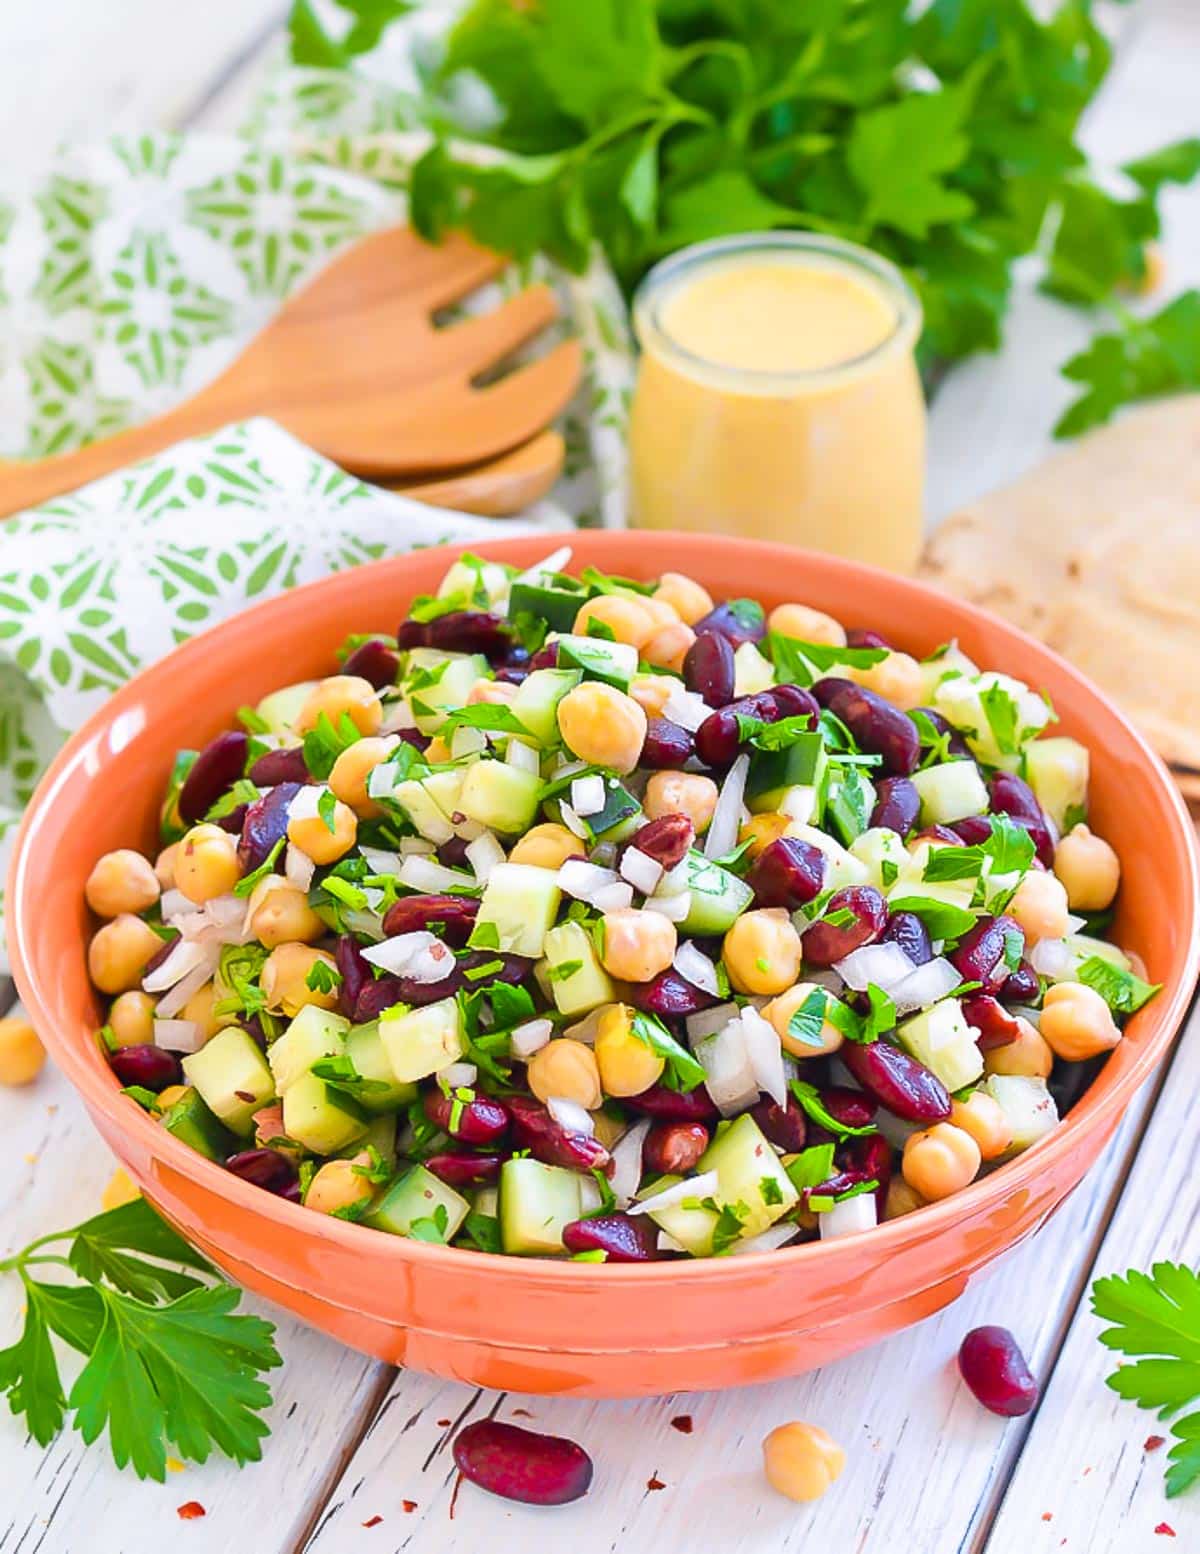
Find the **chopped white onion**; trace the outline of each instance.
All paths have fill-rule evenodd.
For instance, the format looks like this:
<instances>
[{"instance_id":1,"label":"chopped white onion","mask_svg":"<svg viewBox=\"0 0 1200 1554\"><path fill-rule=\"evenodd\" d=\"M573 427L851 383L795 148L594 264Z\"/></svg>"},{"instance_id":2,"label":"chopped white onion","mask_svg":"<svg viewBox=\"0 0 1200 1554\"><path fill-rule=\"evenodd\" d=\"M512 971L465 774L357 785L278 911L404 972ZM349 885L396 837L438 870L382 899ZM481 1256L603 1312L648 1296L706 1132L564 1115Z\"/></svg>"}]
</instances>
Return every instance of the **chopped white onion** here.
<instances>
[{"instance_id":1,"label":"chopped white onion","mask_svg":"<svg viewBox=\"0 0 1200 1554\"><path fill-rule=\"evenodd\" d=\"M1069 914L1067 920L1067 934L1072 935L1078 934L1086 929L1087 925L1087 920L1083 917L1073 914Z\"/></svg>"},{"instance_id":2,"label":"chopped white onion","mask_svg":"<svg viewBox=\"0 0 1200 1554\"><path fill-rule=\"evenodd\" d=\"M877 1223L877 1208L874 1192L864 1192L834 1205L818 1215L821 1240L831 1240L863 1232L875 1227Z\"/></svg>"},{"instance_id":3,"label":"chopped white onion","mask_svg":"<svg viewBox=\"0 0 1200 1554\"><path fill-rule=\"evenodd\" d=\"M737 844L740 811L750 764L750 757L744 753L736 759L724 780L705 841L704 856L710 859L716 859L732 851Z\"/></svg>"},{"instance_id":4,"label":"chopped white onion","mask_svg":"<svg viewBox=\"0 0 1200 1554\"><path fill-rule=\"evenodd\" d=\"M293 843L289 843L286 849L284 872L288 881L303 891L309 891L315 870L315 862L310 856Z\"/></svg>"},{"instance_id":5,"label":"chopped white onion","mask_svg":"<svg viewBox=\"0 0 1200 1554\"><path fill-rule=\"evenodd\" d=\"M685 1026L689 1041L694 1048L696 1042L720 1030L731 1021L738 1018L739 1008L735 1003L724 1003L709 1009L703 1010L687 1017L685 1021Z\"/></svg>"},{"instance_id":6,"label":"chopped white onion","mask_svg":"<svg viewBox=\"0 0 1200 1554\"><path fill-rule=\"evenodd\" d=\"M962 976L949 961L940 956L916 968L899 984L889 990L898 1014L926 1008L939 1001L961 984Z\"/></svg>"},{"instance_id":7,"label":"chopped white onion","mask_svg":"<svg viewBox=\"0 0 1200 1554\"><path fill-rule=\"evenodd\" d=\"M760 1252L774 1251L785 1245L799 1233L799 1227L793 1222L781 1222L770 1226L755 1236L739 1239L732 1244L727 1255L734 1256Z\"/></svg>"},{"instance_id":8,"label":"chopped white onion","mask_svg":"<svg viewBox=\"0 0 1200 1554\"><path fill-rule=\"evenodd\" d=\"M553 1031L553 1024L549 1019L539 1018L524 1022L510 1031L510 1047L513 1056L522 1060L527 1059L549 1042Z\"/></svg>"},{"instance_id":9,"label":"chopped white onion","mask_svg":"<svg viewBox=\"0 0 1200 1554\"><path fill-rule=\"evenodd\" d=\"M609 841L596 844L589 853L589 860L602 867L611 868L615 863L618 849L615 843Z\"/></svg>"},{"instance_id":10,"label":"chopped white onion","mask_svg":"<svg viewBox=\"0 0 1200 1554\"><path fill-rule=\"evenodd\" d=\"M289 820L304 820L317 819L319 815L319 804L323 795L330 791L325 784L304 784L289 801L287 813Z\"/></svg>"},{"instance_id":11,"label":"chopped white onion","mask_svg":"<svg viewBox=\"0 0 1200 1554\"><path fill-rule=\"evenodd\" d=\"M537 585L545 574L562 573L569 563L573 552L570 546L562 546L552 552L541 561L536 563L512 578L511 583L531 583Z\"/></svg>"},{"instance_id":12,"label":"chopped white onion","mask_svg":"<svg viewBox=\"0 0 1200 1554\"><path fill-rule=\"evenodd\" d=\"M599 1184L591 1174L587 1176L579 1176L580 1206L582 1216L589 1216L603 1207L604 1198L600 1190Z\"/></svg>"},{"instance_id":13,"label":"chopped white onion","mask_svg":"<svg viewBox=\"0 0 1200 1554\"><path fill-rule=\"evenodd\" d=\"M562 1127L572 1133L590 1136L594 1136L595 1124L590 1114L580 1103L568 1098L551 1096L546 1102L547 1109L555 1121Z\"/></svg>"},{"instance_id":14,"label":"chopped white onion","mask_svg":"<svg viewBox=\"0 0 1200 1554\"><path fill-rule=\"evenodd\" d=\"M408 697L398 697L388 701L381 698L382 718L379 733L385 735L416 728L417 724Z\"/></svg>"},{"instance_id":15,"label":"chopped white onion","mask_svg":"<svg viewBox=\"0 0 1200 1554\"><path fill-rule=\"evenodd\" d=\"M613 1169L609 1179L610 1188L616 1199L619 1207L623 1208L632 1201L638 1189L643 1171L642 1153L645 1139L652 1125L651 1119L646 1118L637 1122L625 1132L612 1148Z\"/></svg>"},{"instance_id":16,"label":"chopped white onion","mask_svg":"<svg viewBox=\"0 0 1200 1554\"><path fill-rule=\"evenodd\" d=\"M872 982L888 995L914 971L915 964L899 945L889 942L865 944L834 964L834 968L848 986L858 991L864 991Z\"/></svg>"},{"instance_id":17,"label":"chopped white onion","mask_svg":"<svg viewBox=\"0 0 1200 1554\"><path fill-rule=\"evenodd\" d=\"M680 681L673 681L663 705L662 714L666 719L693 733L697 730L713 710L697 693L686 690Z\"/></svg>"},{"instance_id":18,"label":"chopped white onion","mask_svg":"<svg viewBox=\"0 0 1200 1554\"><path fill-rule=\"evenodd\" d=\"M705 1085L711 1099L724 1116L734 1116L759 1099L759 1084L748 1052L743 1025L739 1017L730 1021L721 1029L694 1043L694 1054L706 1071Z\"/></svg>"},{"instance_id":19,"label":"chopped white onion","mask_svg":"<svg viewBox=\"0 0 1200 1554\"><path fill-rule=\"evenodd\" d=\"M573 897L586 901L592 901L597 891L619 883L619 878L615 871L588 862L582 859L573 858L565 861L558 870L558 882L561 889Z\"/></svg>"},{"instance_id":20,"label":"chopped white onion","mask_svg":"<svg viewBox=\"0 0 1200 1554\"><path fill-rule=\"evenodd\" d=\"M656 1246L658 1251L663 1252L686 1253L687 1248L667 1231L660 1229L657 1236Z\"/></svg>"},{"instance_id":21,"label":"chopped white onion","mask_svg":"<svg viewBox=\"0 0 1200 1554\"><path fill-rule=\"evenodd\" d=\"M506 763L514 769L537 775L540 771L540 754L533 746L518 738L509 738L506 754Z\"/></svg>"},{"instance_id":22,"label":"chopped white onion","mask_svg":"<svg viewBox=\"0 0 1200 1554\"><path fill-rule=\"evenodd\" d=\"M550 780L557 782L573 774L586 771L588 766L587 762L573 758L567 758L561 754L551 769L549 775Z\"/></svg>"},{"instance_id":23,"label":"chopped white onion","mask_svg":"<svg viewBox=\"0 0 1200 1554\"><path fill-rule=\"evenodd\" d=\"M1063 939L1040 939L1029 952L1028 957L1031 967L1040 975L1058 979L1068 974L1074 962L1073 952Z\"/></svg>"},{"instance_id":24,"label":"chopped white onion","mask_svg":"<svg viewBox=\"0 0 1200 1554\"><path fill-rule=\"evenodd\" d=\"M692 899L690 889L671 895L657 895L647 899L644 903L644 909L654 911L674 922L682 922L688 915L691 909Z\"/></svg>"},{"instance_id":25,"label":"chopped white onion","mask_svg":"<svg viewBox=\"0 0 1200 1554\"><path fill-rule=\"evenodd\" d=\"M153 1020L153 1044L161 1048L190 1055L200 1050L205 1042L203 1030L197 1022L184 1019L157 1019Z\"/></svg>"},{"instance_id":26,"label":"chopped white onion","mask_svg":"<svg viewBox=\"0 0 1200 1554\"><path fill-rule=\"evenodd\" d=\"M583 840L589 840L590 832L584 821L569 804L564 801L560 800L559 809L561 821L574 835Z\"/></svg>"},{"instance_id":27,"label":"chopped white onion","mask_svg":"<svg viewBox=\"0 0 1200 1554\"><path fill-rule=\"evenodd\" d=\"M489 831L485 831L482 835L467 844L465 851L465 855L472 868L479 883L485 883L496 866L505 861L504 849L494 835Z\"/></svg>"},{"instance_id":28,"label":"chopped white onion","mask_svg":"<svg viewBox=\"0 0 1200 1554\"><path fill-rule=\"evenodd\" d=\"M411 856L432 856L436 851L436 845L424 837L413 836L400 838L396 855L379 850L360 846L360 853L370 861L372 854L379 858L396 858L396 865L391 869L377 868L377 872L394 872L394 868L398 866L399 860Z\"/></svg>"},{"instance_id":29,"label":"chopped white onion","mask_svg":"<svg viewBox=\"0 0 1200 1554\"><path fill-rule=\"evenodd\" d=\"M204 943L181 937L174 942L170 951L157 966L142 978L142 988L149 993L158 993L166 991L199 966L209 963L213 958L209 946Z\"/></svg>"},{"instance_id":30,"label":"chopped white onion","mask_svg":"<svg viewBox=\"0 0 1200 1554\"><path fill-rule=\"evenodd\" d=\"M692 1198L700 1199L715 1194L719 1186L718 1172L712 1170L681 1181L648 1197L631 1204L627 1211L631 1216L663 1209Z\"/></svg>"},{"instance_id":31,"label":"chopped white onion","mask_svg":"<svg viewBox=\"0 0 1200 1554\"><path fill-rule=\"evenodd\" d=\"M186 1005L193 995L205 986L216 970L219 961L220 945L205 946L207 953L206 960L190 971L159 999L155 1009L156 1016L164 1020L171 1018Z\"/></svg>"},{"instance_id":32,"label":"chopped white onion","mask_svg":"<svg viewBox=\"0 0 1200 1554\"><path fill-rule=\"evenodd\" d=\"M748 1005L742 1009L741 1020L746 1048L759 1089L766 1092L780 1106L786 1106L788 1096L781 1041L774 1027L752 1006Z\"/></svg>"},{"instance_id":33,"label":"chopped white onion","mask_svg":"<svg viewBox=\"0 0 1200 1554\"><path fill-rule=\"evenodd\" d=\"M162 893L160 900L160 909L162 917L165 922L173 922L176 918L190 914L196 910L196 905L178 889L172 888Z\"/></svg>"},{"instance_id":34,"label":"chopped white onion","mask_svg":"<svg viewBox=\"0 0 1200 1554\"><path fill-rule=\"evenodd\" d=\"M431 933L423 929L389 938L363 951L364 959L388 973L407 976L421 983L434 983L447 977L454 968L455 960L452 951Z\"/></svg>"},{"instance_id":35,"label":"chopped white onion","mask_svg":"<svg viewBox=\"0 0 1200 1554\"><path fill-rule=\"evenodd\" d=\"M590 1045L594 1045L603 1011L605 1006L601 1006L589 1012L582 1020L572 1025L565 1027L562 1034L566 1037Z\"/></svg>"},{"instance_id":36,"label":"chopped white onion","mask_svg":"<svg viewBox=\"0 0 1200 1554\"><path fill-rule=\"evenodd\" d=\"M368 776L366 784L368 795L377 800L391 797L397 780L397 768L391 761L384 761L372 768Z\"/></svg>"},{"instance_id":37,"label":"chopped white onion","mask_svg":"<svg viewBox=\"0 0 1200 1554\"><path fill-rule=\"evenodd\" d=\"M663 875L662 866L647 854L641 851L633 844L626 848L621 860L619 872L634 888L646 895L652 895Z\"/></svg>"},{"instance_id":38,"label":"chopped white onion","mask_svg":"<svg viewBox=\"0 0 1200 1554\"><path fill-rule=\"evenodd\" d=\"M693 943L685 940L679 944L673 960L674 969L692 985L714 996L719 996L720 988L715 963Z\"/></svg>"},{"instance_id":39,"label":"chopped white onion","mask_svg":"<svg viewBox=\"0 0 1200 1554\"><path fill-rule=\"evenodd\" d=\"M588 776L576 778L571 783L571 805L577 815L583 817L602 812L605 807L606 799L603 777L598 774L589 774Z\"/></svg>"},{"instance_id":40,"label":"chopped white onion","mask_svg":"<svg viewBox=\"0 0 1200 1554\"><path fill-rule=\"evenodd\" d=\"M435 1078L452 1089L463 1087L468 1088L474 1084L478 1076L478 1069L476 1065L468 1062L455 1062L437 1071Z\"/></svg>"},{"instance_id":41,"label":"chopped white onion","mask_svg":"<svg viewBox=\"0 0 1200 1554\"><path fill-rule=\"evenodd\" d=\"M590 900L597 910L604 912L623 910L632 906L633 896L633 887L621 880L613 884L604 886L594 892Z\"/></svg>"},{"instance_id":42,"label":"chopped white onion","mask_svg":"<svg viewBox=\"0 0 1200 1554\"><path fill-rule=\"evenodd\" d=\"M477 882L472 874L448 868L425 856L414 855L405 859L398 876L401 882L413 889L425 892L441 892L456 887L474 888Z\"/></svg>"}]
</instances>

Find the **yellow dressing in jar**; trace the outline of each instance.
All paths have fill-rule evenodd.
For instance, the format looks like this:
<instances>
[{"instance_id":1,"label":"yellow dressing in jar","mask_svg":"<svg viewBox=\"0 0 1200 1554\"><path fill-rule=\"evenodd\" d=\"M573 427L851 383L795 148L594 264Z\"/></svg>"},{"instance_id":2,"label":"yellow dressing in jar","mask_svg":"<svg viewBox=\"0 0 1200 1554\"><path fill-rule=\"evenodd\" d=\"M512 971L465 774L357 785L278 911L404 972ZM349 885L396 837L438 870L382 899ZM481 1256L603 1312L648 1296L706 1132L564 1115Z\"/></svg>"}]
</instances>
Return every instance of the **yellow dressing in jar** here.
<instances>
[{"instance_id":1,"label":"yellow dressing in jar","mask_svg":"<svg viewBox=\"0 0 1200 1554\"><path fill-rule=\"evenodd\" d=\"M652 270L635 298L634 321L642 351L631 425L632 517L637 526L734 534L799 544L906 572L913 567L921 540L925 410L912 350L921 324L919 306L897 270L876 255L837 240L805 234L781 233L718 240L678 254Z\"/></svg>"}]
</instances>

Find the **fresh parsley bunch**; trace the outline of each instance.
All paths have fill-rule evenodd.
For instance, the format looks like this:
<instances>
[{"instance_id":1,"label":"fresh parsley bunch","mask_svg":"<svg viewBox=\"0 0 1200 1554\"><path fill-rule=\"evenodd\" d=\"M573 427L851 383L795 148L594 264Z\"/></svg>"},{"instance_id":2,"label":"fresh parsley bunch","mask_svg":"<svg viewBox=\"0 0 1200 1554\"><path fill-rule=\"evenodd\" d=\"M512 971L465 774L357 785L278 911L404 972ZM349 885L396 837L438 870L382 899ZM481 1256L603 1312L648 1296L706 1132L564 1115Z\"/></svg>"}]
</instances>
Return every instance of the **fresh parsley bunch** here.
<instances>
[{"instance_id":1,"label":"fresh parsley bunch","mask_svg":"<svg viewBox=\"0 0 1200 1554\"><path fill-rule=\"evenodd\" d=\"M240 1297L235 1287L217 1279L211 1266L140 1198L69 1229L44 1236L0 1264L0 1272L14 1272L22 1281L26 1301L22 1337L0 1353L0 1388L39 1444L50 1443L72 1411L74 1424L89 1445L106 1430L117 1467L131 1464L140 1478L165 1479L168 1442L180 1457L203 1463L215 1448L241 1465L261 1457L261 1440L270 1430L260 1416L272 1397L260 1373L280 1365L272 1324L256 1316L232 1314ZM87 1358L68 1395L64 1390L54 1338ZM74 1274L78 1282L63 1282L62 1273ZM65 1254L51 1249L66 1242Z\"/></svg>"}]
</instances>

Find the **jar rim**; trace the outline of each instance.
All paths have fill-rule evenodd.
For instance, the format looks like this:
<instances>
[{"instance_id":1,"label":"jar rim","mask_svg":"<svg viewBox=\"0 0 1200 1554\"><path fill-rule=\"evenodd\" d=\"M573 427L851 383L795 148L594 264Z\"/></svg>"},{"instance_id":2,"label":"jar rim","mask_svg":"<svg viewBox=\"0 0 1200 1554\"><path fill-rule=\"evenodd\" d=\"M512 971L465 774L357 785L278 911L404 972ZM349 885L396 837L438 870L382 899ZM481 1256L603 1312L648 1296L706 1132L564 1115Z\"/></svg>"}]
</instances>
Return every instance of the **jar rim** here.
<instances>
[{"instance_id":1,"label":"jar rim","mask_svg":"<svg viewBox=\"0 0 1200 1554\"><path fill-rule=\"evenodd\" d=\"M687 374L722 388L747 393L776 394L789 389L829 388L914 345L923 323L921 303L901 271L887 259L864 247L830 235L786 230L739 234L696 243L660 261L642 278L633 298L632 313L635 336L644 352L651 349ZM865 351L823 367L802 369L748 368L733 366L687 348L671 335L662 318L664 306L689 278L742 257L759 255L810 256L865 279L893 309L893 321L885 337Z\"/></svg>"}]
</instances>

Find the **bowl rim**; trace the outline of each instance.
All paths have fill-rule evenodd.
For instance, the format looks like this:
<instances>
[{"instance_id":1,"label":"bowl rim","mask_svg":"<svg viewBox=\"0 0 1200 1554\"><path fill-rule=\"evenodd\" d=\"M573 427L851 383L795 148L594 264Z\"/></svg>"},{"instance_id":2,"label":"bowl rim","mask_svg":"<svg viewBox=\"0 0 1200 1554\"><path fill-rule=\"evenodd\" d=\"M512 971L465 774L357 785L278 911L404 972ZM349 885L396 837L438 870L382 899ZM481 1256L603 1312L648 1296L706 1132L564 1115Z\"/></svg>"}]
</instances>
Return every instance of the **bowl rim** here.
<instances>
[{"instance_id":1,"label":"bowl rim","mask_svg":"<svg viewBox=\"0 0 1200 1554\"><path fill-rule=\"evenodd\" d=\"M106 1085L87 1060L81 1032L60 1032L32 969L31 940L36 928L36 901L27 883L41 814L50 808L85 748L134 702L172 696L170 686L193 659L202 658L215 634L252 629L255 623L295 611L317 592L354 594L384 573L403 590L405 569L417 558L468 551L496 561L522 555L543 538L549 551L557 536L528 533L473 545L455 543L406 552L333 573L250 606L189 639L124 684L69 739L42 776L19 826L7 881L7 935L13 974L26 1009L56 1062L89 1107L100 1108L117 1128L140 1136L150 1155L219 1197L295 1231L361 1254L370 1247L385 1260L484 1277L509 1277L516 1270L536 1285L572 1280L581 1293L596 1294L615 1282L719 1282L769 1265L782 1270L831 1265L865 1237L846 1237L725 1258L596 1265L564 1259L519 1258L383 1235L353 1223L313 1212L243 1181L162 1130L139 1106L126 1107L119 1087ZM1200 967L1200 845L1185 803L1163 762L1108 696L1052 649L994 614L919 581L845 559L774 543L680 532L584 531L556 538L589 551L588 562L601 564L609 550L620 553L627 568L629 547L659 551L665 541L678 547L680 567L693 547L704 550L704 571L719 573L722 557L753 553L761 558L765 575L812 566L849 591L864 576L883 580L920 602L951 607L1033 651L1122 724L1157 787L1181 848L1191 891L1183 905L1186 938L1181 977L1146 1008L1152 1030L1129 1069L1102 1095L1094 1082L1046 1138L969 1187L921 1210L921 1239L932 1238L954 1221L1030 1186L1046 1167L1070 1152L1081 1129L1096 1126L1124 1107L1168 1051L1191 1002ZM916 1228L904 1215L865 1232L882 1256L915 1236Z\"/></svg>"}]
</instances>

